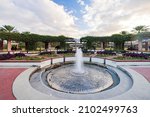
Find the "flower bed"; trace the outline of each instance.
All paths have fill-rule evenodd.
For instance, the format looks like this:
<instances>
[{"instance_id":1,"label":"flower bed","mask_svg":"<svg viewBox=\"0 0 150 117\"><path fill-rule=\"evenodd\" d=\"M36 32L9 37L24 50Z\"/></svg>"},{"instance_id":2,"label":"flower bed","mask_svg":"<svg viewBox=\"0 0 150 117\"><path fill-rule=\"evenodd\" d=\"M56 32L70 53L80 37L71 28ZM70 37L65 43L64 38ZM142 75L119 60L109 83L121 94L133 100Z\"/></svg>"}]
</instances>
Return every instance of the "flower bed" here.
<instances>
[{"instance_id":1,"label":"flower bed","mask_svg":"<svg viewBox=\"0 0 150 117\"><path fill-rule=\"evenodd\" d=\"M22 58L20 57L25 57L25 54L23 53L19 53L11 54L7 53L9 54L0 54L0 60L6 60L18 57Z\"/></svg>"},{"instance_id":2,"label":"flower bed","mask_svg":"<svg viewBox=\"0 0 150 117\"><path fill-rule=\"evenodd\" d=\"M98 56L99 54L102 55L110 55L115 56L116 54L116 53L112 51L108 51L104 50L106 51L97 51Z\"/></svg>"},{"instance_id":3,"label":"flower bed","mask_svg":"<svg viewBox=\"0 0 150 117\"><path fill-rule=\"evenodd\" d=\"M133 58L134 60L134 58L139 59L149 59L149 55L148 54L140 53L141 54L137 53L127 53L123 54L123 57L131 59L129 58Z\"/></svg>"},{"instance_id":4,"label":"flower bed","mask_svg":"<svg viewBox=\"0 0 150 117\"><path fill-rule=\"evenodd\" d=\"M0 60L4 61L2 60L10 61L14 61L16 60L19 61L17 60L22 61L30 61L28 60L39 61L45 59L45 57L39 56L27 56L23 53L19 53L11 54L7 53L9 54L1 54L0 56Z\"/></svg>"},{"instance_id":5,"label":"flower bed","mask_svg":"<svg viewBox=\"0 0 150 117\"><path fill-rule=\"evenodd\" d=\"M43 52L39 53L39 55L51 55L53 53L51 52Z\"/></svg>"},{"instance_id":6,"label":"flower bed","mask_svg":"<svg viewBox=\"0 0 150 117\"><path fill-rule=\"evenodd\" d=\"M115 60L124 61L136 61L134 62L143 61L150 61L150 58L146 59L145 58L133 57L127 57L123 56L120 56L112 58Z\"/></svg>"}]
</instances>

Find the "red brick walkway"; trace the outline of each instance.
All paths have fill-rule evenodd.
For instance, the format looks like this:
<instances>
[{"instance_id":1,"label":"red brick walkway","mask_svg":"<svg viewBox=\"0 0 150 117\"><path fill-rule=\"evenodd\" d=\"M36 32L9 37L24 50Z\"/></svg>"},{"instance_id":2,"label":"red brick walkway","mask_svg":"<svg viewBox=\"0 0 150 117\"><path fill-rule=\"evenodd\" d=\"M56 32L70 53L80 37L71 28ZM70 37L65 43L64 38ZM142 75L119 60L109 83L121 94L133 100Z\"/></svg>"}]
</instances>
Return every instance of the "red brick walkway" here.
<instances>
[{"instance_id":1,"label":"red brick walkway","mask_svg":"<svg viewBox=\"0 0 150 117\"><path fill-rule=\"evenodd\" d=\"M12 89L13 82L18 75L26 69L24 68L0 68L0 100L13 100L17 99L13 96Z\"/></svg>"},{"instance_id":2,"label":"red brick walkway","mask_svg":"<svg viewBox=\"0 0 150 117\"><path fill-rule=\"evenodd\" d=\"M150 82L150 68L142 67L133 67L135 68L131 68L142 75Z\"/></svg>"}]
</instances>

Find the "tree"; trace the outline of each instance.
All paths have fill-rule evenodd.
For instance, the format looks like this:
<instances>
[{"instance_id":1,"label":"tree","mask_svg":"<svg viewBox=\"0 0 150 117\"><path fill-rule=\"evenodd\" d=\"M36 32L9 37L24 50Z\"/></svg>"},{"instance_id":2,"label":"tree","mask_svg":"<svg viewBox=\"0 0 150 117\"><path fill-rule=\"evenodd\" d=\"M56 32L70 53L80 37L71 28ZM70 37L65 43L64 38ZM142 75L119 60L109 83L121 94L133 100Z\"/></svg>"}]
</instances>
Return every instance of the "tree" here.
<instances>
[{"instance_id":1,"label":"tree","mask_svg":"<svg viewBox=\"0 0 150 117\"><path fill-rule=\"evenodd\" d=\"M29 50L35 50L37 46L36 43L36 42L40 41L37 39L40 39L41 36L37 34L30 34L30 32L25 32L21 33L20 37L20 41L24 42L25 44L25 48L28 54Z\"/></svg>"},{"instance_id":2,"label":"tree","mask_svg":"<svg viewBox=\"0 0 150 117\"><path fill-rule=\"evenodd\" d=\"M131 41L132 37L132 35L130 34L123 35L121 34L114 34L111 36L111 40L114 42L115 46L115 49L120 50L124 50L124 43L127 41Z\"/></svg>"},{"instance_id":3,"label":"tree","mask_svg":"<svg viewBox=\"0 0 150 117\"><path fill-rule=\"evenodd\" d=\"M6 30L2 27L0 27L0 32L4 32Z\"/></svg>"},{"instance_id":4,"label":"tree","mask_svg":"<svg viewBox=\"0 0 150 117\"><path fill-rule=\"evenodd\" d=\"M136 26L133 31L134 32L136 33L136 37L138 40L138 50L141 51L142 51L142 39L143 39L141 35L141 33L146 32L149 30L148 26L142 25L138 26Z\"/></svg>"},{"instance_id":5,"label":"tree","mask_svg":"<svg viewBox=\"0 0 150 117\"><path fill-rule=\"evenodd\" d=\"M86 47L84 48L89 49L96 49L96 45L98 45L98 43L102 43L100 44L104 47L101 47L105 49L107 42L110 42L111 41L109 36L96 37L92 36L85 36L87 37L83 37L79 40L82 42L84 42Z\"/></svg>"},{"instance_id":6,"label":"tree","mask_svg":"<svg viewBox=\"0 0 150 117\"><path fill-rule=\"evenodd\" d=\"M10 25L4 25L3 28L2 26L0 30L3 31L11 33L9 32L15 32L15 27Z\"/></svg>"},{"instance_id":7,"label":"tree","mask_svg":"<svg viewBox=\"0 0 150 117\"><path fill-rule=\"evenodd\" d=\"M121 31L120 33L121 35L125 35L130 34L126 31Z\"/></svg>"},{"instance_id":8,"label":"tree","mask_svg":"<svg viewBox=\"0 0 150 117\"><path fill-rule=\"evenodd\" d=\"M148 42L150 41L148 41L150 38L150 32L140 32L142 33L138 33L136 36L136 39L138 39L139 47L138 45L139 49L139 51L142 47L142 44L144 41L145 45L145 50L148 51L149 50L149 46ZM143 41L143 42L142 43L142 41ZM140 47L141 47L141 48L140 49Z\"/></svg>"},{"instance_id":9,"label":"tree","mask_svg":"<svg viewBox=\"0 0 150 117\"><path fill-rule=\"evenodd\" d=\"M66 49L66 48L68 45L66 43L67 39L71 39L70 37L66 37L62 35L60 36L54 36L46 35L32 34L29 32L24 32L20 33L16 32L14 27L9 25L5 25L2 27L0 27L0 43L2 39L3 40L8 40L10 43L9 39L10 41L10 39L18 42L23 42L25 43L25 47L28 53L29 50L35 50L37 46L37 42L40 42L41 45L41 42L45 43L45 48L47 51L48 47L48 44L51 42L56 42L60 44L60 47Z\"/></svg>"},{"instance_id":10,"label":"tree","mask_svg":"<svg viewBox=\"0 0 150 117\"><path fill-rule=\"evenodd\" d=\"M129 32L127 31L121 31L120 34L123 35L129 35ZM130 44L131 48L130 46L131 50L133 47L132 41L134 40L133 35L131 39L130 42L131 40L131 46Z\"/></svg>"},{"instance_id":11,"label":"tree","mask_svg":"<svg viewBox=\"0 0 150 117\"><path fill-rule=\"evenodd\" d=\"M26 31L21 33L27 35L32 34L30 32Z\"/></svg>"},{"instance_id":12,"label":"tree","mask_svg":"<svg viewBox=\"0 0 150 117\"><path fill-rule=\"evenodd\" d=\"M0 38L0 50L3 50L3 40L4 39ZM0 28L0 32L4 32L4 30L1 26Z\"/></svg>"},{"instance_id":13,"label":"tree","mask_svg":"<svg viewBox=\"0 0 150 117\"><path fill-rule=\"evenodd\" d=\"M138 26L137 26L133 29L133 33L134 31L137 35L137 33L146 32L149 30L148 26L142 25Z\"/></svg>"},{"instance_id":14,"label":"tree","mask_svg":"<svg viewBox=\"0 0 150 117\"><path fill-rule=\"evenodd\" d=\"M5 32L11 33L16 32L15 27L10 25L4 25L4 26L0 28L0 31ZM11 41L10 37L7 41L7 48L8 52L11 51ZM2 42L1 41L1 43L2 43Z\"/></svg>"}]
</instances>

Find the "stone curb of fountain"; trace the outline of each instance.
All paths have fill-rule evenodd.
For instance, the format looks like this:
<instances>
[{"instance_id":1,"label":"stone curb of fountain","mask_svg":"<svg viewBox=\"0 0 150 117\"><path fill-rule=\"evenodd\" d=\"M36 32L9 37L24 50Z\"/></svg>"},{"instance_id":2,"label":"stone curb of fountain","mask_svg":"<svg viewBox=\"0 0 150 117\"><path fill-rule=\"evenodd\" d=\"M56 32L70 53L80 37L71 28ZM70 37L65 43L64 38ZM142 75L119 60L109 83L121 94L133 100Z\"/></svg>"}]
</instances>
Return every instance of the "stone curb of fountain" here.
<instances>
[{"instance_id":1,"label":"stone curb of fountain","mask_svg":"<svg viewBox=\"0 0 150 117\"><path fill-rule=\"evenodd\" d=\"M130 100L132 96L133 101L134 100L149 100L150 98L150 92L149 94L150 89L150 85L148 81L140 74L126 66L120 66L119 68L123 70L123 71L127 73L132 77L133 81L133 85L131 89L124 93L115 97L109 98L115 100L117 99L120 100Z\"/></svg>"},{"instance_id":2,"label":"stone curb of fountain","mask_svg":"<svg viewBox=\"0 0 150 117\"><path fill-rule=\"evenodd\" d=\"M39 99L37 100L42 100L44 96L44 99L52 99L50 100L54 99L56 100L57 98L50 95L47 95L36 90L30 85L29 80L30 76L33 72L37 70L37 67L33 67L31 68L30 68L25 71L18 76L15 80L13 84L13 93L16 98L16 99L25 100L30 100L30 99L34 100Z\"/></svg>"},{"instance_id":3,"label":"stone curb of fountain","mask_svg":"<svg viewBox=\"0 0 150 117\"><path fill-rule=\"evenodd\" d=\"M30 68L30 70L24 72L29 72L29 74L25 73L23 74L26 74L26 79L21 79L23 80L17 83L23 82L21 86L16 83L13 85L16 85L16 88L13 89L15 90L14 93L16 94L14 94L17 98L18 99L33 99L31 100L36 99L58 99L59 96L59 99L83 99L81 100L86 99L93 99L91 100L95 99L97 100L100 99L108 99L110 97L114 97L114 96L122 94L125 91L129 89L128 86L125 85L126 81L125 79L122 79L119 85L113 88L108 90L109 91L105 91L100 93L84 95L76 95L68 94L60 92L58 92L54 90L50 90L50 93L48 94L43 93L33 88L29 82L30 75L28 75L35 71L37 69ZM23 86L24 92L22 95L22 90L18 90L23 88L21 87ZM119 74L120 77L124 77L124 75ZM16 96L20 95L19 96L19 97ZM21 76L20 78L22 78ZM27 88L24 88L25 87ZM52 96L49 96L50 95Z\"/></svg>"}]
</instances>

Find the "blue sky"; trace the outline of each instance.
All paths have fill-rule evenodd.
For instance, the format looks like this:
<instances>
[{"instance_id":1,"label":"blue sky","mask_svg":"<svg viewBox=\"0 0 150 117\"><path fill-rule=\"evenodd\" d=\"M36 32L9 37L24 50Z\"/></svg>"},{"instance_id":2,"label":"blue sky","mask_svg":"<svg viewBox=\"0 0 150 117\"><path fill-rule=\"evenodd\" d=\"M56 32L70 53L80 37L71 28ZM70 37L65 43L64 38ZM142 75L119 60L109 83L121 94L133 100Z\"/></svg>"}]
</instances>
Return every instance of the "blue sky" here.
<instances>
[{"instance_id":1,"label":"blue sky","mask_svg":"<svg viewBox=\"0 0 150 117\"><path fill-rule=\"evenodd\" d=\"M126 31L130 32L133 28L139 25L143 25L150 26L150 0L0 0L0 14L0 26L5 25L10 25L14 26L19 32L28 31L33 33L53 35L63 35L78 38L85 36L102 36L106 35L107 36L111 35L115 33L119 33L122 31Z\"/></svg>"},{"instance_id":2,"label":"blue sky","mask_svg":"<svg viewBox=\"0 0 150 117\"><path fill-rule=\"evenodd\" d=\"M53 0L54 2L60 5L63 5L65 8L66 9L70 11L73 11L73 14L76 16L81 17L82 14L81 11L84 7L86 5L90 4L90 0L82 0L84 3L84 5L81 5L79 2L79 0Z\"/></svg>"},{"instance_id":3,"label":"blue sky","mask_svg":"<svg viewBox=\"0 0 150 117\"><path fill-rule=\"evenodd\" d=\"M63 5L65 8L66 9L69 11L73 11L73 14L76 16L80 16L80 13L81 7L77 2L77 0L53 0L54 2L60 5Z\"/></svg>"},{"instance_id":4,"label":"blue sky","mask_svg":"<svg viewBox=\"0 0 150 117\"><path fill-rule=\"evenodd\" d=\"M82 11L84 11L85 6L90 4L90 0L54 0L53 1L58 4L63 6L67 12L72 12L70 13L81 21L75 21L75 22L80 28L85 29L83 28L87 27L83 21L80 19L82 19L83 13ZM81 2L85 5L83 5L82 6L80 1L83 1Z\"/></svg>"}]
</instances>

